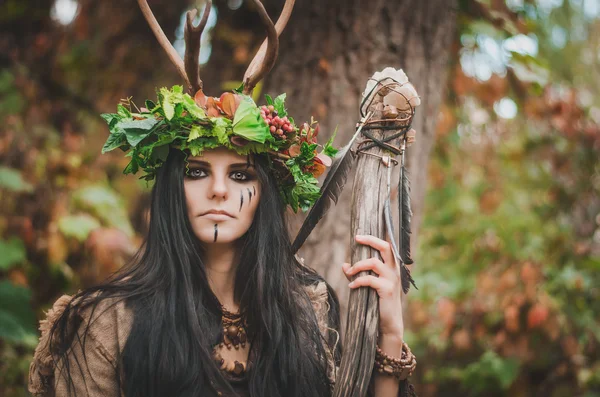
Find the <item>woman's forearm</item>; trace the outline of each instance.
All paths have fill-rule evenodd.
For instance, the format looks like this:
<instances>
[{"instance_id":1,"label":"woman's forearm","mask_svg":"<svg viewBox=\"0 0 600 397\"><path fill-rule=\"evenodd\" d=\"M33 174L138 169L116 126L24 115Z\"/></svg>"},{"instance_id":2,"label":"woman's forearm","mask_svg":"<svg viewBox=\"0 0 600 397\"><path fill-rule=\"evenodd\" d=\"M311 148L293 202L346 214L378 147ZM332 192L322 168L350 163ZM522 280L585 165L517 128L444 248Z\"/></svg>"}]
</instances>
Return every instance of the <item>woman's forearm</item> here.
<instances>
[{"instance_id":1,"label":"woman's forearm","mask_svg":"<svg viewBox=\"0 0 600 397\"><path fill-rule=\"evenodd\" d=\"M400 382L396 377L390 376L376 372L373 373L374 393L375 397L397 397L399 392ZM402 351L403 335L400 333L392 335L380 335L379 340L379 346L384 353L393 357L401 357Z\"/></svg>"}]
</instances>

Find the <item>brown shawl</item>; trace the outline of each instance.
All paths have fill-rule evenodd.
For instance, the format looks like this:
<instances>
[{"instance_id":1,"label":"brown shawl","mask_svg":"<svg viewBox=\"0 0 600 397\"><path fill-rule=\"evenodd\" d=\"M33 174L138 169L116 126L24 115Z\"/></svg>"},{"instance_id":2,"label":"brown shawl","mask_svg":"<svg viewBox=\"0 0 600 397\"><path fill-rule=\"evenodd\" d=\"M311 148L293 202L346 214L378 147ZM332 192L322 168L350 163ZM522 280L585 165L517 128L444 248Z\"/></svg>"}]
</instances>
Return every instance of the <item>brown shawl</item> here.
<instances>
[{"instance_id":1,"label":"brown shawl","mask_svg":"<svg viewBox=\"0 0 600 397\"><path fill-rule=\"evenodd\" d=\"M82 336L85 328L73 324L74 334L69 361L71 376L77 395L87 395L91 397L101 397L124 395L119 389L117 379L117 358L124 347L132 325L132 315L123 302L112 299L106 299L100 302L92 314L90 309L82 314L81 324L90 324L85 344ZM55 365L49 346L49 331L61 315L73 297L64 295L56 301L44 320L40 321L41 337L30 366L28 388L34 396L50 397L67 395L67 385L61 373L62 366ZM324 282L319 283L305 288L311 301L317 317L319 328L325 340L328 340L328 331L338 332L329 328L327 319L329 309L327 288ZM336 369L330 349L326 347L328 354L328 374L330 381L334 382ZM84 349L87 363L83 362Z\"/></svg>"}]
</instances>

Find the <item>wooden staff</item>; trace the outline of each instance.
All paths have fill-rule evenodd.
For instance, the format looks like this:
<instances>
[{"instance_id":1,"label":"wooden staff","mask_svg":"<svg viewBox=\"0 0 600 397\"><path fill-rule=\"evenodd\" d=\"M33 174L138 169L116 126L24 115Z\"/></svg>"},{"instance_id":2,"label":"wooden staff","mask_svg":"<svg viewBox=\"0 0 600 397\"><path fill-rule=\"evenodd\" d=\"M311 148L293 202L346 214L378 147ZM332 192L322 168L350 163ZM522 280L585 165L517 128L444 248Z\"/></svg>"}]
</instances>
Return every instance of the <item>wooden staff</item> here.
<instances>
[{"instance_id":1,"label":"wooden staff","mask_svg":"<svg viewBox=\"0 0 600 397\"><path fill-rule=\"evenodd\" d=\"M374 363L379 321L378 298L376 291L366 287L352 290L350 294L344 351L333 395L337 397L361 397L366 395L370 380ZM387 165L382 163L383 156L389 156L378 145L359 154L353 188L351 220L352 252L351 258L353 263L376 256L381 259L379 252L371 247L357 244L354 239L357 234L372 235L385 240L384 203L387 197ZM383 119L383 97L378 94L369 107L368 111L373 112L373 119L379 120ZM370 129L372 136L378 140L398 132L396 130ZM397 146L399 138L386 143ZM373 273L369 271L359 273L356 277Z\"/></svg>"}]
</instances>

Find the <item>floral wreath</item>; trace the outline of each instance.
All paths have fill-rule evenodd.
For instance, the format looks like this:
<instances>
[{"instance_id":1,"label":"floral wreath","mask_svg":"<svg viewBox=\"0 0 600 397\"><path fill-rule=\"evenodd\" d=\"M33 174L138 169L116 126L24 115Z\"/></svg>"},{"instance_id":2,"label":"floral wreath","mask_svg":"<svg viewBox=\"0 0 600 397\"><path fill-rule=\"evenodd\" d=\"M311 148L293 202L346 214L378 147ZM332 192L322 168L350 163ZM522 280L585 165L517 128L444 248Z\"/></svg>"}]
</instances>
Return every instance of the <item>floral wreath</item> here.
<instances>
[{"instance_id":1,"label":"floral wreath","mask_svg":"<svg viewBox=\"0 0 600 397\"><path fill-rule=\"evenodd\" d=\"M170 147L175 147L192 156L201 155L204 150L223 146L242 155L266 153L279 182L279 190L284 202L297 212L298 208L306 210L321 196L317 179L331 163L331 158L338 152L332 145L333 137L323 145L317 144L318 122L305 123L297 127L292 117L288 116L285 106L285 93L273 99L265 94L266 105L258 107L250 96L235 91L222 94L219 98L206 97L200 89L193 98L184 92L182 86L175 86L171 89L163 88L159 90L157 103L147 100L144 107L138 109L130 98L117 105L117 113L102 114L103 119L108 123L110 134L102 150L102 154L120 147L131 160L124 170L124 174L136 174L141 168L145 173L141 178L149 181L154 179L158 168L166 161Z\"/></svg>"},{"instance_id":2,"label":"floral wreath","mask_svg":"<svg viewBox=\"0 0 600 397\"><path fill-rule=\"evenodd\" d=\"M192 23L198 13L195 9L187 13L185 28L186 49L184 59L179 56L157 22L146 0L138 0L141 10L158 40L184 80L187 92L179 85L158 90L158 102L146 101L144 107L137 108L130 98L121 101L117 108L117 113L101 114L109 126L110 134L102 150L102 154L120 147L131 160L124 170L124 174L136 174L141 168L145 173L141 178L149 181L154 179L158 168L166 161L170 147L179 148L187 155L198 156L205 150L224 146L242 155L255 154L266 155L278 181L280 195L285 203L296 213L298 209L307 210L317 201L321 194L317 179L331 163L337 151L332 145L333 137L324 145L319 145L316 140L319 129L318 123L314 121L297 126L285 107L285 93L274 99L265 94L266 104L259 108L250 96L255 86L274 65L279 47L278 37L289 19L294 2L287 0L278 21L274 24L259 0L253 0L265 27L267 37L245 73L242 86L236 90L224 93L218 98L205 96L199 72L200 39L212 6L211 0L207 0L203 15L197 27Z\"/></svg>"}]
</instances>

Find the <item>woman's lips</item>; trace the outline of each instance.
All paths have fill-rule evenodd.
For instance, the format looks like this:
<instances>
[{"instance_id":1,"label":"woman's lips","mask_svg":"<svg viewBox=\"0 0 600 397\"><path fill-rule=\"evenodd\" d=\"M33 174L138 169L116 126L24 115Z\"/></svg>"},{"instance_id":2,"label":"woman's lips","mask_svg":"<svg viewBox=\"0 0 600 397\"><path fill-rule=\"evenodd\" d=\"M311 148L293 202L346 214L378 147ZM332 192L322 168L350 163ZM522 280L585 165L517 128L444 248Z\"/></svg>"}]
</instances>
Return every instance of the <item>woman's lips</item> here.
<instances>
[{"instance_id":1,"label":"woman's lips","mask_svg":"<svg viewBox=\"0 0 600 397\"><path fill-rule=\"evenodd\" d=\"M224 221L233 219L234 218L228 215L216 213L207 213L203 215L200 216L203 217L203 218L215 221Z\"/></svg>"},{"instance_id":2,"label":"woman's lips","mask_svg":"<svg viewBox=\"0 0 600 397\"><path fill-rule=\"evenodd\" d=\"M235 217L227 212L228 211L212 209L201 214L200 216L204 218L216 221L223 221L235 218Z\"/></svg>"}]
</instances>

